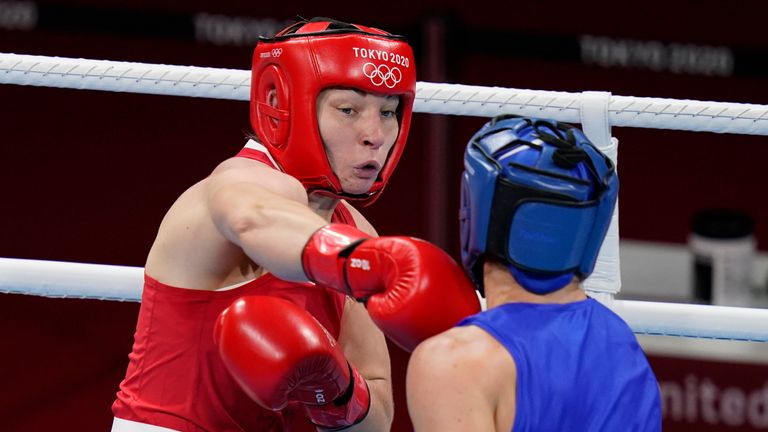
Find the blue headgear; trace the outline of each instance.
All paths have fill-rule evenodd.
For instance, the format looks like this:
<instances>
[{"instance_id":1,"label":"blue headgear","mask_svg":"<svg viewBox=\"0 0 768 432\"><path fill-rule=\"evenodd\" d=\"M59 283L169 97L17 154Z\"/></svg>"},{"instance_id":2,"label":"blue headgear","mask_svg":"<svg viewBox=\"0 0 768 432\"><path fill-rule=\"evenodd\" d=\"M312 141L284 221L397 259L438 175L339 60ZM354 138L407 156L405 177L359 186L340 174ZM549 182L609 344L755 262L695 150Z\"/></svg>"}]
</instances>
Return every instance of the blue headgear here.
<instances>
[{"instance_id":1,"label":"blue headgear","mask_svg":"<svg viewBox=\"0 0 768 432\"><path fill-rule=\"evenodd\" d=\"M465 151L460 210L462 264L483 294L482 258L486 253L505 263L519 283L527 290L539 294L552 292L568 284L575 275L585 279L593 270L601 244L608 229L617 197L619 183L613 162L593 146L581 130L569 125L552 121L500 115L487 123L472 137Z\"/></svg>"}]
</instances>

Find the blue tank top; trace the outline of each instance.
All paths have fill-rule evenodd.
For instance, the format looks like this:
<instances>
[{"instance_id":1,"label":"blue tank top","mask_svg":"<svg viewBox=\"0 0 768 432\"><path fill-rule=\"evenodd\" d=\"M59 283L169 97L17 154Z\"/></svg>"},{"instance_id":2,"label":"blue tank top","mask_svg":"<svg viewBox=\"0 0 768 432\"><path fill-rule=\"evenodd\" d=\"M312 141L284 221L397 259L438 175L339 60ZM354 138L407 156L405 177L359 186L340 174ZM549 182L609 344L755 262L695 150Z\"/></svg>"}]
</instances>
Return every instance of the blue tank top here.
<instances>
[{"instance_id":1,"label":"blue tank top","mask_svg":"<svg viewBox=\"0 0 768 432\"><path fill-rule=\"evenodd\" d=\"M500 342L514 358L517 370L516 410L512 432L572 431L631 432L661 431L661 412L659 388L654 374L632 331L624 321L606 307L591 298L574 303L553 304L508 303L466 318L458 326L474 325L483 329Z\"/></svg>"}]
</instances>

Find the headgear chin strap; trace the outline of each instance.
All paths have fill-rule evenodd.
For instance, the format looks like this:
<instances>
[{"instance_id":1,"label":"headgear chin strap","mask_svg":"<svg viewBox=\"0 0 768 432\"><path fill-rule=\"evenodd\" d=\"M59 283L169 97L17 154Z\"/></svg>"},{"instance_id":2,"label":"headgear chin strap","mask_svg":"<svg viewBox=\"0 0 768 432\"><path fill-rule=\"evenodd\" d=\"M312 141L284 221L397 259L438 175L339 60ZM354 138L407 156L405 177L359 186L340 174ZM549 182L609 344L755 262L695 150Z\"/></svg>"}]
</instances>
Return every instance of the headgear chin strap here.
<instances>
[{"instance_id":1,"label":"headgear chin strap","mask_svg":"<svg viewBox=\"0 0 768 432\"><path fill-rule=\"evenodd\" d=\"M335 21L327 18L315 18L293 24L272 38L260 38L253 55L250 117L253 130L283 171L297 178L308 191L317 191L346 199L359 200L365 205L374 201L385 186L403 151L410 126L416 83L413 51L404 38L378 29ZM332 87L356 89L375 94L399 96L399 134L378 177L367 194L359 195L348 194L343 191L339 180L330 167L318 127L316 101L321 90Z\"/></svg>"},{"instance_id":2,"label":"headgear chin strap","mask_svg":"<svg viewBox=\"0 0 768 432\"><path fill-rule=\"evenodd\" d=\"M463 265L483 294L483 257L488 254L506 264L517 281L527 290L539 294L545 294L566 286L575 277L586 278L593 270L599 250L608 228L617 198L619 183L612 161L593 146L580 130L570 125L544 120L501 115L487 123L472 137L465 151L460 215L461 223L461 252Z\"/></svg>"}]
</instances>

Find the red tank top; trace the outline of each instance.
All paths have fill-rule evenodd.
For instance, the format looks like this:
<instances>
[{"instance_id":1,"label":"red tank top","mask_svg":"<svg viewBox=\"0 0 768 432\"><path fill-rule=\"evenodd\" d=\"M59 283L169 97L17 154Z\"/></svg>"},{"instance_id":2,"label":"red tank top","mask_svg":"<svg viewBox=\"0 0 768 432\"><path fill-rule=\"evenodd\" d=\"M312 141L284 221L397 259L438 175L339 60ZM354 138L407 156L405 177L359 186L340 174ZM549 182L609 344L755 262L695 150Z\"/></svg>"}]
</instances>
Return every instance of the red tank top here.
<instances>
[{"instance_id":1,"label":"red tank top","mask_svg":"<svg viewBox=\"0 0 768 432\"><path fill-rule=\"evenodd\" d=\"M288 431L296 413L290 409L274 412L261 408L246 395L226 370L213 343L213 325L219 313L239 297L254 294L271 295L289 300L303 307L316 318L334 337L338 339L345 298L343 294L308 283L287 282L267 274L237 288L221 291L206 291L186 289L164 285L146 274L133 348L130 354L127 372L112 408L113 414L119 418L184 431ZM351 213L343 203L336 207L331 221L355 226ZM266 153L245 147L238 156L257 160L274 167Z\"/></svg>"}]
</instances>

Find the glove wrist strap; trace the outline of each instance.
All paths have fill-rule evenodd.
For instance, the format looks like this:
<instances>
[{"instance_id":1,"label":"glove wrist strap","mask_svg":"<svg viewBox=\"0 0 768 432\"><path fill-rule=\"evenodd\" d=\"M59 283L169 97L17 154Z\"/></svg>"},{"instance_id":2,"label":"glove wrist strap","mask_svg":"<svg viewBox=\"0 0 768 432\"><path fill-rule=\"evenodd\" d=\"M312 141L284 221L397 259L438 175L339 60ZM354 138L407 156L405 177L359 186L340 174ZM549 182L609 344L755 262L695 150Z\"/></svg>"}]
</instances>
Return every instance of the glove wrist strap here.
<instances>
[{"instance_id":1,"label":"glove wrist strap","mask_svg":"<svg viewBox=\"0 0 768 432\"><path fill-rule=\"evenodd\" d=\"M312 235L303 249L302 258L302 264L304 272L308 279L314 282L325 285L349 294L350 290L347 284L344 270L346 259L353 250L363 241L370 237L367 234L349 225L343 224L329 224L319 229Z\"/></svg>"},{"instance_id":2,"label":"glove wrist strap","mask_svg":"<svg viewBox=\"0 0 768 432\"><path fill-rule=\"evenodd\" d=\"M312 423L319 427L329 431L336 431L345 429L361 422L366 418L370 408L370 393L366 382L356 369L349 365L350 371L350 382L345 392L330 403L325 405L304 405L307 416Z\"/></svg>"}]
</instances>

